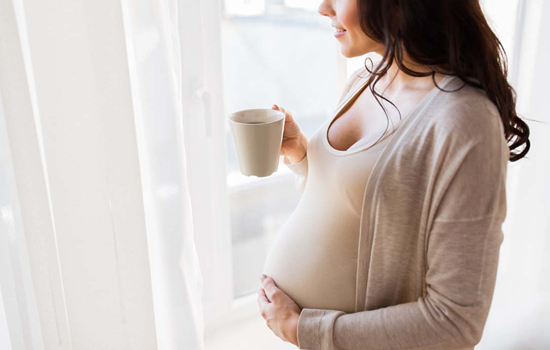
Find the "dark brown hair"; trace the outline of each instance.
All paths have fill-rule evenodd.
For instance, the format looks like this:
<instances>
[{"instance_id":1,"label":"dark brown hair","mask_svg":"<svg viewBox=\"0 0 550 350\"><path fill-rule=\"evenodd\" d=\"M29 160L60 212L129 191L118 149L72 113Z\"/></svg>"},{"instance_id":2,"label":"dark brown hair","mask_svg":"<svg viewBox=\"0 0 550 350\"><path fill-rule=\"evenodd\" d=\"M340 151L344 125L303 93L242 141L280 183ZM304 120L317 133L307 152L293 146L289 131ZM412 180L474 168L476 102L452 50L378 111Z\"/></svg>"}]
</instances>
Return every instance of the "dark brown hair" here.
<instances>
[{"instance_id":1,"label":"dark brown hair","mask_svg":"<svg viewBox=\"0 0 550 350\"><path fill-rule=\"evenodd\" d=\"M468 84L484 90L487 96L497 107L504 126L505 134L510 150L510 161L514 162L525 156L530 149L529 126L516 114L516 93L507 80L508 70L506 53L500 41L490 27L477 0L357 0L358 10L363 31L374 40L385 45L385 50L380 63L373 72L364 66L371 74L367 84L386 114L386 110L377 97L378 96L395 106L392 102L376 92L374 86L395 61L400 69L407 74L416 77L432 76L433 83L441 90L435 80L435 72L457 76L465 82L461 88ZM403 47L411 59L420 64L428 66L433 72L414 72L403 65ZM522 144L526 144L521 152L512 152Z\"/></svg>"}]
</instances>

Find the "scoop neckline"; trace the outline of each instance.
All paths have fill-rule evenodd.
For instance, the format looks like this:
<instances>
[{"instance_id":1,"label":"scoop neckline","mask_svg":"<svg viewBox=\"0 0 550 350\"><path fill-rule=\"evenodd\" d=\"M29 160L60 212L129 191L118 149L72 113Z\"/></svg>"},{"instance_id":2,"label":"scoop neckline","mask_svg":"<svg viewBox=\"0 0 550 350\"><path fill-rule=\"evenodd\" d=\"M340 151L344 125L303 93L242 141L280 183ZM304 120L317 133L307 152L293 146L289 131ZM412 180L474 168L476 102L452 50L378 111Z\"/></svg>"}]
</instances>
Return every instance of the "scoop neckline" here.
<instances>
[{"instance_id":1,"label":"scoop neckline","mask_svg":"<svg viewBox=\"0 0 550 350\"><path fill-rule=\"evenodd\" d=\"M401 124L412 117L416 114L435 97L436 94L442 90L437 87L444 88L448 81L450 81L453 75L446 75L439 81L438 86L434 86L430 92L426 95L416 107L403 118L393 126L393 130L386 134L380 139L358 148L350 149L359 142L361 139L354 143L346 150L337 150L331 146L328 140L328 132L331 125L337 117L339 117L342 110L357 94L363 90L368 80L364 83L347 98L337 109L333 115L328 121L323 133L323 142L328 150L335 155L347 155L352 154L374 147L379 144L394 133Z\"/></svg>"}]
</instances>

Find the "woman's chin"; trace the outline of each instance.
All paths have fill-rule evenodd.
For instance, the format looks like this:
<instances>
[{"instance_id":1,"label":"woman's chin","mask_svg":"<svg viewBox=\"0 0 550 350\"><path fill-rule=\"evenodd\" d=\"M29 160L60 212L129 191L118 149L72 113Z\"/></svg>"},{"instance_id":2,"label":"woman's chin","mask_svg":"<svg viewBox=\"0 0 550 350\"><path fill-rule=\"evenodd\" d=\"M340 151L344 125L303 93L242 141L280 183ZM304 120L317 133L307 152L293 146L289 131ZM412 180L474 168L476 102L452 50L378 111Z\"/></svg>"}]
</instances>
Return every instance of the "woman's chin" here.
<instances>
[{"instance_id":1,"label":"woman's chin","mask_svg":"<svg viewBox=\"0 0 550 350\"><path fill-rule=\"evenodd\" d=\"M349 58L350 57L347 49L341 45L341 50L340 50L342 55L347 58Z\"/></svg>"}]
</instances>

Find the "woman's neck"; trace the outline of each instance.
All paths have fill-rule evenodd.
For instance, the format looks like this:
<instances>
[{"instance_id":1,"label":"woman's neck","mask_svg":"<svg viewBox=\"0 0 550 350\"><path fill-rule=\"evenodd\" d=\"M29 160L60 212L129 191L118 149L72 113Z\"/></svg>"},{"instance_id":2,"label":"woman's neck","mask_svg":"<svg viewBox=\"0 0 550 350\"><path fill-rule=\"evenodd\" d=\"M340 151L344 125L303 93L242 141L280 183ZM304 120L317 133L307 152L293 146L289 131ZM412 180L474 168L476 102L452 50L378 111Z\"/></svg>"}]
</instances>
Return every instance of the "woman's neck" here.
<instances>
[{"instance_id":1,"label":"woman's neck","mask_svg":"<svg viewBox=\"0 0 550 350\"><path fill-rule=\"evenodd\" d=\"M394 95L400 92L400 91L422 89L430 89L433 87L432 76L420 77L415 77L407 74L398 68L396 59L394 59L393 63L386 74L381 78L379 84L381 85L380 89L384 92L385 95ZM404 53L403 65L409 69L418 72L432 72L432 69L425 65L418 64L411 60L405 52ZM436 73L436 80L440 79L442 75Z\"/></svg>"}]
</instances>

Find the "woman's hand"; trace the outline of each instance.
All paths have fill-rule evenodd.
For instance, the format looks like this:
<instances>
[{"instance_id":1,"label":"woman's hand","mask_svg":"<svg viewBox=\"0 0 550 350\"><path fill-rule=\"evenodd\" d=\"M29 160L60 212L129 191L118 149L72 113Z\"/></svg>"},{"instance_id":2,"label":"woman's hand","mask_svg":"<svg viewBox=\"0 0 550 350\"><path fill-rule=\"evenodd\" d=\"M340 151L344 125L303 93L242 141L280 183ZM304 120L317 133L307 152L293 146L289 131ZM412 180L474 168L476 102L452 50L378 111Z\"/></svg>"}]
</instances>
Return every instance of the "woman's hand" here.
<instances>
[{"instance_id":1,"label":"woman's hand","mask_svg":"<svg viewBox=\"0 0 550 350\"><path fill-rule=\"evenodd\" d=\"M268 326L276 335L284 341L292 343L298 347L297 336L297 329L298 321L301 311L300 307L285 293L277 287L273 279L268 276L262 279L263 275L261 276L262 285L259 290L258 301L262 317L265 319Z\"/></svg>"},{"instance_id":2,"label":"woman's hand","mask_svg":"<svg viewBox=\"0 0 550 350\"><path fill-rule=\"evenodd\" d=\"M308 141L306 136L302 132L299 126L290 112L274 104L271 109L282 111L285 115L285 122L283 134L283 138L281 148L280 155L284 156L292 163L296 163L303 159L307 151Z\"/></svg>"}]
</instances>

